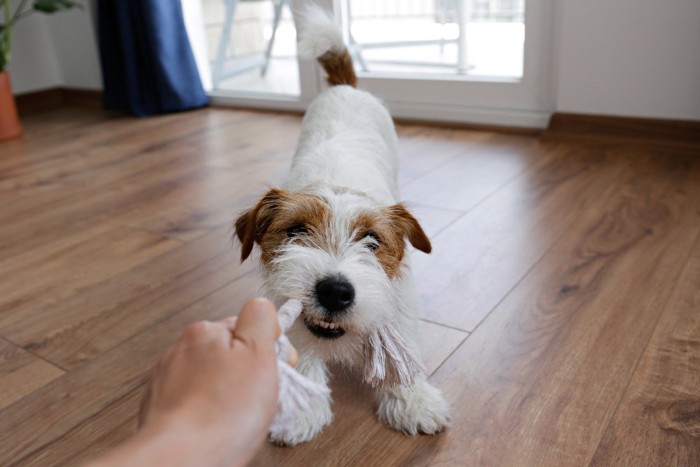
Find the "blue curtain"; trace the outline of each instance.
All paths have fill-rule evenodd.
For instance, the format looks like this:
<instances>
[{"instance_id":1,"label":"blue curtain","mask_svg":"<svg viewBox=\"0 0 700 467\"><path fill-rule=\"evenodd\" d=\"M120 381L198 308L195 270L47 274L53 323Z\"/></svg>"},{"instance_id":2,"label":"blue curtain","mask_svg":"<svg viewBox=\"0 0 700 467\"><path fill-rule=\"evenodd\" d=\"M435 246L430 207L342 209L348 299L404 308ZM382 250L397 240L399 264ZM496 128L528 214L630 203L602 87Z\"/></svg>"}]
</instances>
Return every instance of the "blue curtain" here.
<instances>
[{"instance_id":1,"label":"blue curtain","mask_svg":"<svg viewBox=\"0 0 700 467\"><path fill-rule=\"evenodd\" d=\"M208 104L208 98L202 86L185 27L180 0L98 0L98 31L104 90L103 104L106 109L129 111L136 115L143 116L179 111L201 107Z\"/></svg>"}]
</instances>

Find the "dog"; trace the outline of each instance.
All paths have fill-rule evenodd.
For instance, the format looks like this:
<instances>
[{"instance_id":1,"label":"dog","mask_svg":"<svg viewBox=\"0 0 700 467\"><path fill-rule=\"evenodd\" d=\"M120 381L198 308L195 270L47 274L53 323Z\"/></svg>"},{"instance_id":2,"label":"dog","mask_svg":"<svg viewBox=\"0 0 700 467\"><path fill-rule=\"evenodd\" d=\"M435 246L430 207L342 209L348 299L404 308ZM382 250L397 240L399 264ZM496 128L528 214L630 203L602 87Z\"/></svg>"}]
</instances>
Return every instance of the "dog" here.
<instances>
[{"instance_id":1,"label":"dog","mask_svg":"<svg viewBox=\"0 0 700 467\"><path fill-rule=\"evenodd\" d=\"M321 7L313 5L295 15L300 33L299 54L315 57L326 72L329 86L310 104L303 119L300 137L288 178L282 187L269 190L255 206L240 215L235 224L235 233L241 244L241 261L247 260L255 246L259 247L264 280L262 293L279 306L292 297L303 303L302 319L298 319L287 334L300 355L297 371L326 387L329 379L327 365L331 363L354 369L360 368L367 356L364 350L368 333L389 321L413 351L418 354L417 336L418 300L411 273L406 240L417 250L430 254L431 243L417 220L399 200L397 137L392 119L387 109L376 97L355 87L356 80L351 57L335 24ZM409 435L438 433L447 426L450 420L448 404L439 390L429 383L422 371L408 384L376 389L377 416L386 425ZM270 439L277 444L292 445L311 440L332 422L333 414L329 403L314 409L298 420L292 433L270 433Z\"/></svg>"}]
</instances>

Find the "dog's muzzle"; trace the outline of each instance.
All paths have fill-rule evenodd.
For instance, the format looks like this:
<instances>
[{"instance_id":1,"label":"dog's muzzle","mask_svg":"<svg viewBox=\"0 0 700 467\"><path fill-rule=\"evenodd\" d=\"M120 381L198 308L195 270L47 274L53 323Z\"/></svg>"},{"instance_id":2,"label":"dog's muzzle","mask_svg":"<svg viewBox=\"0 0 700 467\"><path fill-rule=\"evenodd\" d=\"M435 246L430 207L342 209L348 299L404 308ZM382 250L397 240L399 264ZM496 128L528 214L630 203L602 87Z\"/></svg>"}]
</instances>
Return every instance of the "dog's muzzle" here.
<instances>
[{"instance_id":1,"label":"dog's muzzle","mask_svg":"<svg viewBox=\"0 0 700 467\"><path fill-rule=\"evenodd\" d=\"M322 279L315 285L315 297L317 302L324 311L324 320L306 315L304 318L304 323L311 333L320 338L331 339L339 338L345 334L346 330L336 323L335 319L348 312L354 301L355 295L354 286L341 276L335 276Z\"/></svg>"},{"instance_id":2,"label":"dog's muzzle","mask_svg":"<svg viewBox=\"0 0 700 467\"><path fill-rule=\"evenodd\" d=\"M343 313L354 303L355 293L353 286L341 276L337 276L323 279L316 284L315 290L317 299L321 306L332 316L339 315Z\"/></svg>"}]
</instances>

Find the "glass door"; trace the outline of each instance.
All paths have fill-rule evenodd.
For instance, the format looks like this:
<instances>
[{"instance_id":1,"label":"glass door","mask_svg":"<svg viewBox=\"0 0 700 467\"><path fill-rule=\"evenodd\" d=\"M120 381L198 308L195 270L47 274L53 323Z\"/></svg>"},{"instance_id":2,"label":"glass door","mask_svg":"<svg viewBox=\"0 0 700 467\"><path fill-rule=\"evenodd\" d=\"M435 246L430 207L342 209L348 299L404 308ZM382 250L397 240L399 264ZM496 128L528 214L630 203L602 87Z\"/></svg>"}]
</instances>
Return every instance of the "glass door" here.
<instances>
[{"instance_id":1,"label":"glass door","mask_svg":"<svg viewBox=\"0 0 700 467\"><path fill-rule=\"evenodd\" d=\"M303 110L319 91L320 87L317 68L311 62L299 62L296 51L296 32L291 9L292 0L182 0L183 4L197 2L196 7L190 8L188 30L203 81L213 103L266 108Z\"/></svg>"},{"instance_id":2,"label":"glass door","mask_svg":"<svg viewBox=\"0 0 700 467\"><path fill-rule=\"evenodd\" d=\"M549 115L551 94L549 90L550 0L293 0L194 0L200 2L202 11L201 32L207 44L204 71L207 76L213 101L217 103L287 109L303 109L325 86L317 63L298 59L296 53L296 33L291 12L292 5L312 1L323 4L333 13L346 38L360 79L359 86L381 97L395 116L404 118L529 127L545 127Z\"/></svg>"},{"instance_id":3,"label":"glass door","mask_svg":"<svg viewBox=\"0 0 700 467\"><path fill-rule=\"evenodd\" d=\"M549 85L549 0L333 0L334 9L341 22L354 59L361 86L382 97L395 116L418 119L543 128L547 122L552 98Z\"/></svg>"}]
</instances>

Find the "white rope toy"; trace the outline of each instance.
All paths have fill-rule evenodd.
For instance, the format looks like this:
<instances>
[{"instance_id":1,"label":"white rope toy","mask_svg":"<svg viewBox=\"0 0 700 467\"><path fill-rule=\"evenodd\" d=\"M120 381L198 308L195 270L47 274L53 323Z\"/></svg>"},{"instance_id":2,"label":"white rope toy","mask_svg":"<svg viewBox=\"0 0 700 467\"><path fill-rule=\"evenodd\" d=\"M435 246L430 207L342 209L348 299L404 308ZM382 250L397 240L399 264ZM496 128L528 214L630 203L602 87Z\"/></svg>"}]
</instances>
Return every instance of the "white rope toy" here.
<instances>
[{"instance_id":1,"label":"white rope toy","mask_svg":"<svg viewBox=\"0 0 700 467\"><path fill-rule=\"evenodd\" d=\"M278 433L288 432L293 429L295 421L306 411L321 404L330 403L330 391L325 385L317 383L302 375L288 364L291 348L291 344L285 334L302 312L303 306L299 300L290 299L278 309L278 319L282 333L276 344L276 354L278 362L279 391L276 416L269 430ZM412 383L416 375L423 373L425 369L405 341L389 322L370 334L364 346L365 360L363 375L363 380L372 386L385 388Z\"/></svg>"},{"instance_id":2,"label":"white rope toy","mask_svg":"<svg viewBox=\"0 0 700 467\"><path fill-rule=\"evenodd\" d=\"M302 311L302 304L299 300L290 299L278 309L278 320L282 333L276 344L276 350L279 386L277 409L270 431L281 434L290 432L293 428L296 420L306 411L319 404L327 404L330 400L330 391L325 385L316 383L298 372L287 363L289 359L292 346L285 334L290 328Z\"/></svg>"}]
</instances>

